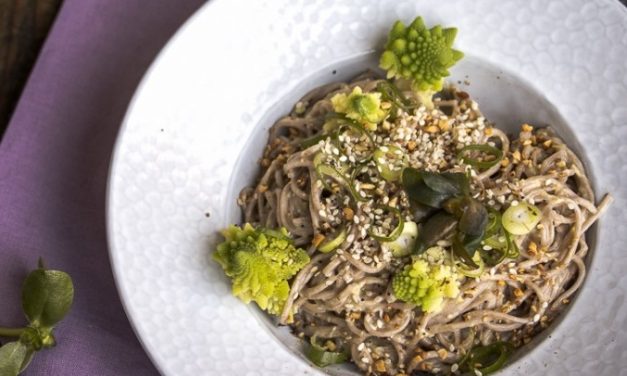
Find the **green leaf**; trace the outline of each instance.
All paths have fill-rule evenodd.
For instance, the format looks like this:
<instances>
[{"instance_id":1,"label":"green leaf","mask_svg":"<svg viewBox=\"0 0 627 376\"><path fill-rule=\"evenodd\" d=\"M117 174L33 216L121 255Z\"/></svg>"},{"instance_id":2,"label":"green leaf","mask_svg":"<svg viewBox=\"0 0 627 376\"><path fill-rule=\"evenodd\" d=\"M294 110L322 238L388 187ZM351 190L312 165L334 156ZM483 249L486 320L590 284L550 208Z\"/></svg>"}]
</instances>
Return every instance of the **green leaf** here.
<instances>
[{"instance_id":1,"label":"green leaf","mask_svg":"<svg viewBox=\"0 0 627 376\"><path fill-rule=\"evenodd\" d=\"M25 368L29 365L33 358L36 351L32 349L27 349L27 351L19 371L20 373L24 371Z\"/></svg>"},{"instance_id":2,"label":"green leaf","mask_svg":"<svg viewBox=\"0 0 627 376\"><path fill-rule=\"evenodd\" d=\"M453 49L452 52L453 59L456 61L458 61L464 57L464 53L458 50Z\"/></svg>"},{"instance_id":3,"label":"green leaf","mask_svg":"<svg viewBox=\"0 0 627 376\"><path fill-rule=\"evenodd\" d=\"M454 196L463 193L464 186L468 184L466 175L462 173L435 173L426 171L422 171L421 173L425 183L428 187L439 193Z\"/></svg>"},{"instance_id":4,"label":"green leaf","mask_svg":"<svg viewBox=\"0 0 627 376\"><path fill-rule=\"evenodd\" d=\"M466 191L467 187L467 178L462 173L436 173L418 170L413 168L405 168L402 173L402 185L410 200L425 205L435 208L441 208L445 201Z\"/></svg>"},{"instance_id":5,"label":"green leaf","mask_svg":"<svg viewBox=\"0 0 627 376\"><path fill-rule=\"evenodd\" d=\"M343 363L347 361L350 356L350 352L346 351L338 352L333 352L329 351L325 348L317 343L315 335L310 341L311 342L306 351L306 355L308 359L318 367L325 367L330 365Z\"/></svg>"},{"instance_id":6,"label":"green leaf","mask_svg":"<svg viewBox=\"0 0 627 376\"><path fill-rule=\"evenodd\" d=\"M464 201L464 205L463 212L459 220L459 230L471 236L475 237L484 234L488 221L488 213L486 209L479 201L467 197Z\"/></svg>"},{"instance_id":7,"label":"green leaf","mask_svg":"<svg viewBox=\"0 0 627 376\"><path fill-rule=\"evenodd\" d=\"M454 254L461 259L467 265L474 268L479 268L472 258L477 248L480 247L480 244L483 234L479 236L471 236L467 235L462 232L457 232L453 238L452 247Z\"/></svg>"},{"instance_id":8,"label":"green leaf","mask_svg":"<svg viewBox=\"0 0 627 376\"><path fill-rule=\"evenodd\" d=\"M405 32L406 29L404 24L403 24L400 20L395 22L389 34L389 39L392 40L403 36Z\"/></svg>"},{"instance_id":9,"label":"green leaf","mask_svg":"<svg viewBox=\"0 0 627 376\"><path fill-rule=\"evenodd\" d=\"M0 348L0 375L5 376L17 376L21 371L26 360L32 356L29 348L20 342L16 341L14 342L10 342Z\"/></svg>"},{"instance_id":10,"label":"green leaf","mask_svg":"<svg viewBox=\"0 0 627 376\"><path fill-rule=\"evenodd\" d=\"M22 291L22 303L23 309L28 319L33 326L51 327L63 319L71 307L73 301L74 289L71 277L66 273L55 270L47 270L40 268L30 273L25 280Z\"/></svg>"},{"instance_id":11,"label":"green leaf","mask_svg":"<svg viewBox=\"0 0 627 376\"><path fill-rule=\"evenodd\" d=\"M454 229L457 222L456 218L449 214L443 211L439 211L428 219L423 225L421 230L419 231L419 235L414 248L414 253L420 254L430 247L437 243L438 240L445 239L452 230Z\"/></svg>"},{"instance_id":12,"label":"green leaf","mask_svg":"<svg viewBox=\"0 0 627 376\"><path fill-rule=\"evenodd\" d=\"M443 35L445 39L446 45L449 47L451 47L455 39L457 33L457 29L455 28L447 28L443 30ZM455 54L455 50L453 50L453 54Z\"/></svg>"}]
</instances>

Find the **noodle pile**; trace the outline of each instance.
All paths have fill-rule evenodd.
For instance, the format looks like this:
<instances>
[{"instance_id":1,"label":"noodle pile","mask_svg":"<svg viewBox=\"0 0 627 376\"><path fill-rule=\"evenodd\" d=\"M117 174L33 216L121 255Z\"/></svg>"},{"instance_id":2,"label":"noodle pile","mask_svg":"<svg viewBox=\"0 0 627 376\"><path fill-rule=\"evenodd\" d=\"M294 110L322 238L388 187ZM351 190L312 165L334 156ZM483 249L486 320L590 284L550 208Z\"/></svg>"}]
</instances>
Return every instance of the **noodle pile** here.
<instances>
[{"instance_id":1,"label":"noodle pile","mask_svg":"<svg viewBox=\"0 0 627 376\"><path fill-rule=\"evenodd\" d=\"M471 177L471 195L496 211L525 200L542 211L542 221L527 235L515 237L521 255L515 260L507 259L495 267L489 268L478 278L464 278L457 299L446 299L441 312L426 314L420 308L396 299L391 291L391 277L409 260L393 258L366 231L376 220L385 225L386 219L372 214L377 201L399 208L408 220L420 220L410 209L407 197L398 184L374 179L375 184L354 179L355 189L372 198L351 209L346 192L330 192L317 178L313 158L318 153L338 154L328 139L303 148L303 141L321 134L326 115L334 110L329 99L337 93L348 93L357 85L365 92L374 90L379 80L367 72L349 83L335 83L313 90L298 102L293 112L275 123L261 161L262 171L257 186L243 189L238 202L244 209L244 221L270 228L285 226L295 239L295 244L308 249L313 259L294 279L280 322L286 325L292 311L295 319L290 325L298 336L319 338L350 348L352 361L366 374L387 375L407 375L420 371L436 374L458 373L460 359L475 345L506 341L520 347L543 329L560 313L584 280L586 270L584 262L588 249L585 234L611 200L608 195L596 206L593 192L581 161L550 129L537 129L525 124L515 140L489 124L466 93L449 86L435 101L435 109L420 108L410 112L399 110L393 121L385 121L373 135L377 140L398 145L409 157L409 166L426 170L468 172ZM489 144L503 150L503 161L484 171L478 171L456 159L457 151L469 144ZM343 226L349 235L338 249L329 253L316 252L316 239L330 236ZM451 239L442 239L437 245L448 247ZM358 144L347 148L349 154L356 151Z\"/></svg>"}]
</instances>

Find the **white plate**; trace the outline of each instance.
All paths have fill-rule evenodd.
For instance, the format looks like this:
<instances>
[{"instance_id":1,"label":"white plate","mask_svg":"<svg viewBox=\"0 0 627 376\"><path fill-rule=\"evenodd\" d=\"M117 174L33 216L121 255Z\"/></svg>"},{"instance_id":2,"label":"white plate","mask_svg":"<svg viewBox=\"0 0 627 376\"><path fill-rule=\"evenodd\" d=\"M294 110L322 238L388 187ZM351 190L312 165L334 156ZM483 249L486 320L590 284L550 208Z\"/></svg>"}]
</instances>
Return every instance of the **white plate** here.
<instances>
[{"instance_id":1,"label":"white plate","mask_svg":"<svg viewBox=\"0 0 627 376\"><path fill-rule=\"evenodd\" d=\"M408 21L421 14L429 24L440 23L460 28L456 45L470 57L452 72L456 78L470 77L469 89L492 121L517 123L527 104L530 121L561 123L561 115L572 131L570 143L581 148L594 175L597 195L611 191L616 201L598 226L596 247L588 279L568 314L552 335L503 373L514 375L618 375L627 374L627 308L625 304L627 261L627 213L627 65L627 11L616 1L446 1L287 1L248 2L243 0L214 0L201 9L178 33L160 55L144 79L128 111L112 160L108 202L108 226L111 258L118 287L129 316L145 348L164 375L299 375L319 373L280 344L257 311L234 299L222 271L209 258L211 247L217 241L216 231L238 217L234 199L238 188L253 177L248 174L266 138L263 130L290 107L300 93L316 84L344 77L372 61L367 52L382 45L390 25L398 18ZM509 83L515 93L513 103L489 92L503 93ZM240 155L242 169L234 169Z\"/></svg>"}]
</instances>

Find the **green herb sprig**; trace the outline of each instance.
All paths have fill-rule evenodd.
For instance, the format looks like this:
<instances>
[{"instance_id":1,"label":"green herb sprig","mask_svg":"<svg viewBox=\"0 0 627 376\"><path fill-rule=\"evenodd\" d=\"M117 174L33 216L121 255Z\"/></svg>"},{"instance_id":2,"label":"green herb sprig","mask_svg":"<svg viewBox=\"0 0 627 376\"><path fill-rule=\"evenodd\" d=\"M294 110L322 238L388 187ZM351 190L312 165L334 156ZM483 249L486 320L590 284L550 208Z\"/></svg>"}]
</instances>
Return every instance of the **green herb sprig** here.
<instances>
[{"instance_id":1,"label":"green herb sprig","mask_svg":"<svg viewBox=\"0 0 627 376\"><path fill-rule=\"evenodd\" d=\"M54 327L65 317L72 305L74 294L74 289L71 277L66 272L46 269L40 258L38 267L27 276L22 287L22 308L29 323L27 327L17 328L8 328L0 327L0 337L13 337L18 339L12 342L7 343L0 347L0 376L15 376L22 372L28 365L37 351L54 347L56 342L53 332Z\"/></svg>"}]
</instances>

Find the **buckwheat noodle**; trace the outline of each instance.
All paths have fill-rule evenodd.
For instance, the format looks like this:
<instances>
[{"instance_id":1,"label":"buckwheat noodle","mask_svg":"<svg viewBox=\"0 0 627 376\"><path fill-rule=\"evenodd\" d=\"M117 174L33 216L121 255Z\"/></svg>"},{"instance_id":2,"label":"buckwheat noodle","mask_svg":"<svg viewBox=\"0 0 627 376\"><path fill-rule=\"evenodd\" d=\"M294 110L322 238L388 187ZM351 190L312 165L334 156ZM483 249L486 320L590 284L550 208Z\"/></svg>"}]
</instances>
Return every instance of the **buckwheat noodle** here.
<instances>
[{"instance_id":1,"label":"buckwheat noodle","mask_svg":"<svg viewBox=\"0 0 627 376\"><path fill-rule=\"evenodd\" d=\"M411 113L400 111L395 120L376 133L376 137L386 138L406 152L411 166L436 171L463 171L468 168L456 159L456 150L468 144L492 143L503 151L504 160L486 171L473 173L471 191L474 197L497 209L519 199L535 204L542 212L542 220L534 231L516 239L521 255L515 260L506 260L478 278L465 278L458 298L445 300L443 311L425 315L419 308L395 299L390 287L391 277L403 262L383 252L377 241L369 237L365 229L372 220L370 202L354 204L354 213L361 221L347 220L344 209L352 198L345 192L329 192L317 179L313 158L320 151L333 153L332 146L324 140L302 149L301 142L322 133L325 116L333 110L330 99L335 93L348 93L357 85L365 92L374 90L380 80L367 72L347 83L335 83L315 89L301 99L292 113L273 124L261 162L261 173L256 186L244 189L238 201L243 209L245 221L272 228L282 226L289 230L297 245L308 249L313 260L293 279L291 291L280 322L287 323L290 311L295 313L291 326L296 335L329 339L350 348L353 362L367 374L410 374L417 370L440 374L452 373L465 353L478 343L486 345L498 340L508 340L519 346L526 343L560 313L583 282L586 273L585 260L588 250L585 233L611 202L609 194L597 205L582 163L572 150L548 128L523 129L515 140L487 122L468 95L452 87L446 89L431 112L422 107ZM387 203L409 215L407 200L399 186L380 179L375 188ZM318 252L311 242L318 234L327 236L344 225L348 234L340 248L327 254ZM373 188L358 178L351 182L366 191ZM434 132L433 125L441 127Z\"/></svg>"}]
</instances>

